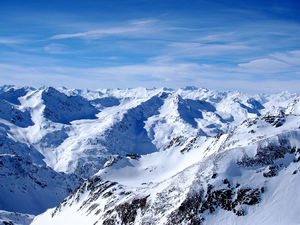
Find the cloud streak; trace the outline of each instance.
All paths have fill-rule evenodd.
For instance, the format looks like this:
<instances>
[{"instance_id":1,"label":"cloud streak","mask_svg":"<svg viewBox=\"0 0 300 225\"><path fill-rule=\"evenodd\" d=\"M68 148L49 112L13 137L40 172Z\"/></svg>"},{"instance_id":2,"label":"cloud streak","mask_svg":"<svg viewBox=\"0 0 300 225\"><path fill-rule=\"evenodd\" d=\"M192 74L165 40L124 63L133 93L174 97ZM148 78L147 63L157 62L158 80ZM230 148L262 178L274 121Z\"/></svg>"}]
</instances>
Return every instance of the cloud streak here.
<instances>
[{"instance_id":1,"label":"cloud streak","mask_svg":"<svg viewBox=\"0 0 300 225\"><path fill-rule=\"evenodd\" d=\"M173 43L169 44L171 54L180 56L189 57L210 56L214 56L219 55L228 54L228 52L235 53L248 50L252 50L256 48L252 47L251 47L244 44L233 43L215 44L191 43L187 42L188 43L184 43L180 42L182 43Z\"/></svg>"},{"instance_id":2,"label":"cloud streak","mask_svg":"<svg viewBox=\"0 0 300 225\"><path fill-rule=\"evenodd\" d=\"M290 52L278 53L270 54L268 57L256 59L248 62L246 63L242 63L238 64L238 68L237 71L249 73L260 74L265 74L284 73L288 74L294 72L296 72L300 70L300 51L288 51Z\"/></svg>"},{"instance_id":3,"label":"cloud streak","mask_svg":"<svg viewBox=\"0 0 300 225\"><path fill-rule=\"evenodd\" d=\"M95 30L84 32L75 33L69 34L60 34L52 36L50 39L60 39L79 38L87 38L94 39L99 38L104 36L113 35L119 35L133 33L140 31L140 29L136 27L130 27L126 28L120 27L116 27L118 28L112 28Z\"/></svg>"},{"instance_id":4,"label":"cloud streak","mask_svg":"<svg viewBox=\"0 0 300 225\"><path fill-rule=\"evenodd\" d=\"M133 21L130 23L123 26L111 27L99 29L92 30L84 32L71 33L67 34L59 34L51 37L49 38L53 40L62 39L78 38L93 39L97 39L105 36L120 35L125 35L138 34L146 32L148 32L151 27L156 21L157 20L153 20L149 19L150 20L137 20Z\"/></svg>"},{"instance_id":5,"label":"cloud streak","mask_svg":"<svg viewBox=\"0 0 300 225\"><path fill-rule=\"evenodd\" d=\"M47 45L44 47L44 51L47 53L52 54L65 54L69 53L65 50L66 48L66 46L65 45L52 43L52 44Z\"/></svg>"},{"instance_id":6,"label":"cloud streak","mask_svg":"<svg viewBox=\"0 0 300 225\"><path fill-rule=\"evenodd\" d=\"M23 41L11 38L4 38L0 37L0 44L10 45L11 44L17 44L22 42Z\"/></svg>"},{"instance_id":7,"label":"cloud streak","mask_svg":"<svg viewBox=\"0 0 300 225\"><path fill-rule=\"evenodd\" d=\"M247 63L244 63L238 64L238 67L242 69L240 70L246 72L259 73L276 73L284 71L288 69L289 67L289 65L285 63L275 59L265 58L261 58L263 59L259 59L253 60Z\"/></svg>"}]
</instances>

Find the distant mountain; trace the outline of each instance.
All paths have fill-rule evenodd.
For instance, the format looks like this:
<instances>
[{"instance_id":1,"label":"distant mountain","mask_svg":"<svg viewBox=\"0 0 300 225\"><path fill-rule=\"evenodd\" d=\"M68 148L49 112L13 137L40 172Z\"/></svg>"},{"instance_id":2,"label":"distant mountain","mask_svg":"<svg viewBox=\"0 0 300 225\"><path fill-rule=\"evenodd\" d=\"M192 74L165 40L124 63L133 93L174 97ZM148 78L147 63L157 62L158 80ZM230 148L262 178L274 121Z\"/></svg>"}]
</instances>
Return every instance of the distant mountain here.
<instances>
[{"instance_id":1,"label":"distant mountain","mask_svg":"<svg viewBox=\"0 0 300 225\"><path fill-rule=\"evenodd\" d=\"M0 88L0 176L0 209L12 212L17 212L37 215L49 208L57 206L34 219L33 224L225 224L266 224L297 224L299 208L296 204L299 194L297 190L300 155L299 149L300 105L298 95L286 92L270 95L249 95L236 92L219 92L191 87L176 90L168 89L102 89L95 91L47 87L36 89L26 87L4 86ZM281 210L289 206L289 210Z\"/></svg>"}]
</instances>

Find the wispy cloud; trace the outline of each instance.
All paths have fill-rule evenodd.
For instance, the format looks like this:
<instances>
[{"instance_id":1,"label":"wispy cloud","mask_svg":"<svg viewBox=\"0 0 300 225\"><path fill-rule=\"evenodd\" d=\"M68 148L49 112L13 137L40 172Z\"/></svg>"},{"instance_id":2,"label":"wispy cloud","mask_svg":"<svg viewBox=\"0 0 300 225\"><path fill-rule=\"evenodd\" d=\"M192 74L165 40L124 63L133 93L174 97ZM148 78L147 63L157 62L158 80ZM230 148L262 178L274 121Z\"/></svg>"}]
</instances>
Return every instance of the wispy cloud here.
<instances>
[{"instance_id":1,"label":"wispy cloud","mask_svg":"<svg viewBox=\"0 0 300 225\"><path fill-rule=\"evenodd\" d=\"M285 52L270 54L268 57L252 60L246 63L242 63L238 64L238 71L243 72L259 74L285 73L290 73L295 72L300 70L300 51L288 51L290 52Z\"/></svg>"},{"instance_id":2,"label":"wispy cloud","mask_svg":"<svg viewBox=\"0 0 300 225\"><path fill-rule=\"evenodd\" d=\"M291 51L283 53L279 53L271 54L271 57L273 57L281 61L290 65L296 65L300 66L300 50L294 50L296 51Z\"/></svg>"},{"instance_id":3,"label":"wispy cloud","mask_svg":"<svg viewBox=\"0 0 300 225\"><path fill-rule=\"evenodd\" d=\"M235 32L224 32L220 33L208 34L198 38L197 40L200 42L220 42L220 41L224 43L226 41L233 41L235 37L236 39L237 33Z\"/></svg>"},{"instance_id":4,"label":"wispy cloud","mask_svg":"<svg viewBox=\"0 0 300 225\"><path fill-rule=\"evenodd\" d=\"M0 44L7 44L5 45L13 44L17 44L23 42L21 40L10 38L4 38L0 37Z\"/></svg>"},{"instance_id":5,"label":"wispy cloud","mask_svg":"<svg viewBox=\"0 0 300 225\"><path fill-rule=\"evenodd\" d=\"M45 52L51 54L67 54L68 52L66 50L66 46L61 44L52 43L50 44L45 46L44 49Z\"/></svg>"},{"instance_id":6,"label":"wispy cloud","mask_svg":"<svg viewBox=\"0 0 300 225\"><path fill-rule=\"evenodd\" d=\"M156 23L159 22L157 19L149 18L147 19L142 19L134 20L130 21L130 24L135 25L151 25Z\"/></svg>"},{"instance_id":7,"label":"wispy cloud","mask_svg":"<svg viewBox=\"0 0 300 225\"><path fill-rule=\"evenodd\" d=\"M246 51L250 56L258 47L251 46L246 43L233 42L215 43L217 42L211 43L193 42L171 42L167 44L163 50L162 55L156 56L149 59L159 62L159 61L186 60L184 61L193 60L198 60L200 63L208 60L212 60L212 62L225 59L234 58L235 61L239 59L238 55L245 54Z\"/></svg>"},{"instance_id":8,"label":"wispy cloud","mask_svg":"<svg viewBox=\"0 0 300 225\"><path fill-rule=\"evenodd\" d=\"M150 19L146 20L136 20L132 21L128 24L126 24L122 26L111 27L98 29L82 32L73 33L65 34L60 34L52 36L50 39L63 39L76 38L97 39L105 36L118 35L139 34L142 32L150 32L149 30L150 26L156 22L156 20Z\"/></svg>"},{"instance_id":9,"label":"wispy cloud","mask_svg":"<svg viewBox=\"0 0 300 225\"><path fill-rule=\"evenodd\" d=\"M169 46L173 49L175 54L183 54L186 56L200 56L207 55L205 56L223 54L228 52L241 51L253 49L254 48L246 45L236 43L216 44L212 44L192 43L171 43Z\"/></svg>"},{"instance_id":10,"label":"wispy cloud","mask_svg":"<svg viewBox=\"0 0 300 225\"><path fill-rule=\"evenodd\" d=\"M95 30L84 32L75 33L69 34L61 34L53 36L49 39L59 39L78 38L89 38L94 39L102 37L108 35L124 34L129 33L135 32L139 31L139 29L135 27L130 27L126 28L120 27L116 27L118 28L111 28Z\"/></svg>"},{"instance_id":11,"label":"wispy cloud","mask_svg":"<svg viewBox=\"0 0 300 225\"><path fill-rule=\"evenodd\" d=\"M281 72L289 68L289 65L285 63L275 59L265 58L261 58L263 59L259 59L253 60L247 63L244 63L238 64L238 67L242 69L241 71L247 72L258 73L276 73Z\"/></svg>"}]
</instances>

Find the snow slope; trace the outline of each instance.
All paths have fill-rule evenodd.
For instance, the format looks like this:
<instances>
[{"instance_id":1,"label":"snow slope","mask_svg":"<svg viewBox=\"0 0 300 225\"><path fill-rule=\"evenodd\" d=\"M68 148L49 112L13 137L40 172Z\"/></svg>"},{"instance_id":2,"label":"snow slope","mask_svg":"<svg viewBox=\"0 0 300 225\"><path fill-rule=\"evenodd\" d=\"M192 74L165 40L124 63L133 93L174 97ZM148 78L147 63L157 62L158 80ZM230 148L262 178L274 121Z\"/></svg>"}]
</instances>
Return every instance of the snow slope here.
<instances>
[{"instance_id":1,"label":"snow slope","mask_svg":"<svg viewBox=\"0 0 300 225\"><path fill-rule=\"evenodd\" d=\"M17 212L36 214L40 213L50 206L54 206L72 191L76 186L80 184L81 179L75 175L69 175L61 173L58 173L46 165L46 164L43 160L43 155L32 146L16 141L11 137L10 128L4 124L0 123L0 145L1 149L0 160L0 207L5 210Z\"/></svg>"},{"instance_id":2,"label":"snow slope","mask_svg":"<svg viewBox=\"0 0 300 225\"><path fill-rule=\"evenodd\" d=\"M24 214L12 212L8 212L3 210L0 210L0 224L7 225L29 225L32 221L34 217L33 215L28 214Z\"/></svg>"},{"instance_id":3,"label":"snow slope","mask_svg":"<svg viewBox=\"0 0 300 225\"><path fill-rule=\"evenodd\" d=\"M284 134L288 136L298 127L286 124L298 124L299 104L300 96L285 92L272 95L249 95L236 92L219 92L195 88L186 88L175 90L163 88L157 89L138 88L134 89L101 89L94 91L47 87L36 89L27 87L1 86L0 91L0 176L1 181L0 208L7 211L34 214L38 214L55 205L69 195L82 181L86 180L78 190L82 190L81 199L88 198L90 190L86 191L83 187L99 177L101 181L97 181L94 185L119 186L111 196L117 196L120 202L113 201L108 197L104 202L101 196L98 201L115 206L129 202L136 197L141 200L137 204L144 204L144 198L149 195L154 202L150 209L164 220L158 222L164 224L168 222L168 216L193 193L193 187L199 186L204 191L195 195L207 192L208 183L203 181L202 173L210 174L220 168L211 164L216 165L224 150L237 157L240 148L255 155L255 147L270 139ZM165 212L157 212L155 208L164 200L157 196L167 195L165 204L174 205ZM80 219L95 221L96 216L86 216L84 209L74 217L75 222ZM249 129L244 124L255 123L262 125ZM106 219L103 209L97 218ZM77 203L67 209L76 212ZM63 212L52 218L66 218ZM229 173L223 178L230 180L233 174ZM169 192L177 198L167 197ZM230 191L237 195L238 189ZM204 221L210 221L209 214ZM120 195L123 191L130 194ZM246 167L245 171L254 171ZM137 214L143 219L138 209ZM149 217L155 216L150 213ZM296 142L289 145L294 146Z\"/></svg>"},{"instance_id":4,"label":"snow slope","mask_svg":"<svg viewBox=\"0 0 300 225\"><path fill-rule=\"evenodd\" d=\"M186 140L177 139L164 151L145 155L138 159L122 158L103 169L83 183L75 192L63 201L56 207L35 218L32 224L161 224L287 224L299 224L300 219L298 202L299 198L300 150L300 116L285 116L285 122L279 126L272 124L265 118L249 120L229 134L225 134L212 138L197 137Z\"/></svg>"}]
</instances>

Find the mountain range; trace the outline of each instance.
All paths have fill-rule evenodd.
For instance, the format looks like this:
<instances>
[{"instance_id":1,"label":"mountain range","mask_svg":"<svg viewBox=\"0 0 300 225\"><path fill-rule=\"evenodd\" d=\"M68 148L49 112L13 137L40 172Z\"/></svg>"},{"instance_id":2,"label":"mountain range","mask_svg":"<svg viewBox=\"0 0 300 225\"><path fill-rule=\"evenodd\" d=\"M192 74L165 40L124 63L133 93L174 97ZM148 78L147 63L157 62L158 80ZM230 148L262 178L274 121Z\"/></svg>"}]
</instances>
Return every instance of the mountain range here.
<instances>
[{"instance_id":1,"label":"mountain range","mask_svg":"<svg viewBox=\"0 0 300 225\"><path fill-rule=\"evenodd\" d=\"M294 225L299 224L300 180L300 95L287 93L247 95L236 91L220 92L200 88L188 87L175 90L166 88L100 89L95 91L48 87L36 88L5 85L0 88L0 224L32 224L36 225L59 224L113 225L118 224L163 224L229 224L251 224Z\"/></svg>"}]
</instances>

